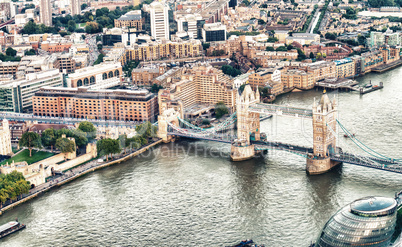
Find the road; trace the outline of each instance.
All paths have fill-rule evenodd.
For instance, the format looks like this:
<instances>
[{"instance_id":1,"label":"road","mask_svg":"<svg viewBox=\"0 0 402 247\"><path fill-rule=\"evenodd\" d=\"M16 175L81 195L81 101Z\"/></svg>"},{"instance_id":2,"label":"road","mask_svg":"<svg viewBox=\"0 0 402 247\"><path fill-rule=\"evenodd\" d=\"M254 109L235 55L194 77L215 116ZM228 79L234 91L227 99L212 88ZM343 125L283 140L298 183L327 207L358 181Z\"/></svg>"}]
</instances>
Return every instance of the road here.
<instances>
[{"instance_id":1,"label":"road","mask_svg":"<svg viewBox=\"0 0 402 247\"><path fill-rule=\"evenodd\" d=\"M97 44L96 40L97 34L93 34L95 35L87 35L85 40L89 47L89 66L92 66L94 62L95 62L99 55L100 54L97 48Z\"/></svg>"},{"instance_id":2,"label":"road","mask_svg":"<svg viewBox=\"0 0 402 247\"><path fill-rule=\"evenodd\" d=\"M64 124L72 124L79 123L83 121L87 121L91 122L97 126L117 126L132 127L140 124L140 122L130 121L123 121L107 120L85 119L72 118L56 117L50 117L36 116L32 114L15 113L7 112L0 112L0 119L6 119L16 121L38 121L38 123Z\"/></svg>"},{"instance_id":3,"label":"road","mask_svg":"<svg viewBox=\"0 0 402 247\"><path fill-rule=\"evenodd\" d=\"M321 11L320 12L317 8L317 11L314 16L314 20L313 20L311 25L310 23L310 25L309 29L310 28L308 32L312 34L314 30L316 25L317 25L320 15Z\"/></svg>"}]
</instances>

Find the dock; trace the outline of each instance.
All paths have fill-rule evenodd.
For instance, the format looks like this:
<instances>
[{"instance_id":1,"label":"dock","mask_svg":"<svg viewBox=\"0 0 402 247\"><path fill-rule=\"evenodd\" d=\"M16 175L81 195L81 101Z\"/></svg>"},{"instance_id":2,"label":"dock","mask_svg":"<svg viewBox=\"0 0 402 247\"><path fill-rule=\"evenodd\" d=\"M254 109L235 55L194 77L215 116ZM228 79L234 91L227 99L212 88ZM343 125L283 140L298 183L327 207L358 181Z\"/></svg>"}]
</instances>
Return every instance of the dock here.
<instances>
[{"instance_id":1,"label":"dock","mask_svg":"<svg viewBox=\"0 0 402 247\"><path fill-rule=\"evenodd\" d=\"M391 63L387 64L383 64L372 69L371 70L372 72L381 73L386 71L397 67L401 65L402 65L402 59L398 59L400 60L397 60Z\"/></svg>"},{"instance_id":2,"label":"dock","mask_svg":"<svg viewBox=\"0 0 402 247\"><path fill-rule=\"evenodd\" d=\"M361 95L375 91L383 88L384 86L383 87L383 82L379 82L381 83L379 85L375 85L367 89L366 89L362 87L360 87L360 95Z\"/></svg>"},{"instance_id":3,"label":"dock","mask_svg":"<svg viewBox=\"0 0 402 247\"><path fill-rule=\"evenodd\" d=\"M332 78L328 78L324 81L318 82L316 84L317 87L325 88L323 89L330 90L341 90L341 89L349 91L359 91L359 89L358 87L354 87L359 83L357 81L349 79L342 79Z\"/></svg>"}]
</instances>

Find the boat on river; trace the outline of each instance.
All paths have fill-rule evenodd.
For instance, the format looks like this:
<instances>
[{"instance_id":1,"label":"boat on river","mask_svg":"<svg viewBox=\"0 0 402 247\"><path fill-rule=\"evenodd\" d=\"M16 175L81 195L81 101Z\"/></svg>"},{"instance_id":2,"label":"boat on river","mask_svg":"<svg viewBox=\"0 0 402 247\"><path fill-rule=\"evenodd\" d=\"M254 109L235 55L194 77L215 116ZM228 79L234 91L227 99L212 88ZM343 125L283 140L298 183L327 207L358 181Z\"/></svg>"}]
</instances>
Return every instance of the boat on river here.
<instances>
[{"instance_id":1,"label":"boat on river","mask_svg":"<svg viewBox=\"0 0 402 247\"><path fill-rule=\"evenodd\" d=\"M12 221L0 226L0 239L1 239L7 236L25 228L26 228L26 225L22 224L17 221Z\"/></svg>"}]
</instances>

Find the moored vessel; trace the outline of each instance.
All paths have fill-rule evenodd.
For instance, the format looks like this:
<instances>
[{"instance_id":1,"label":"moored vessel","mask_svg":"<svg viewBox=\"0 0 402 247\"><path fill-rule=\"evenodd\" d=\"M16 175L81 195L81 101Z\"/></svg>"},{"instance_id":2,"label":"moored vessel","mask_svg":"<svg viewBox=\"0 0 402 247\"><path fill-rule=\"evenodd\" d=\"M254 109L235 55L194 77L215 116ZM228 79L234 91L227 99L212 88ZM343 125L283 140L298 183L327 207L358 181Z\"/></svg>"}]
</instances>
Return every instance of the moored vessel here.
<instances>
[{"instance_id":1,"label":"moored vessel","mask_svg":"<svg viewBox=\"0 0 402 247\"><path fill-rule=\"evenodd\" d=\"M25 225L20 223L17 221L12 221L10 222L9 222L0 226L0 239L1 239L9 235L25 228L26 227Z\"/></svg>"}]
</instances>

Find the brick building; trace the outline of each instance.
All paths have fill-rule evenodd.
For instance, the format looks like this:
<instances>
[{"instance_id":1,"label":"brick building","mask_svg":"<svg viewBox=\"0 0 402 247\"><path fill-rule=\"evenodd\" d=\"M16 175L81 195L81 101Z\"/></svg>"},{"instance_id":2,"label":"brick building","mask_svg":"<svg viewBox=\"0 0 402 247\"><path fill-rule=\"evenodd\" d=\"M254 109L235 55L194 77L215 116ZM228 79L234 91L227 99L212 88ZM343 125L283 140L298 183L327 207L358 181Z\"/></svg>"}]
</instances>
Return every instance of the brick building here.
<instances>
[{"instance_id":1,"label":"brick building","mask_svg":"<svg viewBox=\"0 0 402 247\"><path fill-rule=\"evenodd\" d=\"M33 98L33 111L34 115L41 116L71 117L75 118L90 119L122 120L123 121L154 121L158 113L158 105L156 95L145 90L136 91L126 90L92 90L84 87L80 88L67 88L43 87Z\"/></svg>"},{"instance_id":2,"label":"brick building","mask_svg":"<svg viewBox=\"0 0 402 247\"><path fill-rule=\"evenodd\" d=\"M151 84L153 79L157 78L158 76L163 75L165 71L165 67L161 66L157 68L149 68L133 69L132 72L132 80L133 84L138 85L149 85Z\"/></svg>"},{"instance_id":3,"label":"brick building","mask_svg":"<svg viewBox=\"0 0 402 247\"><path fill-rule=\"evenodd\" d=\"M134 28L138 31L142 31L142 25L143 25L142 21L141 10L134 10L136 11L131 11L122 16L114 21L115 27L130 27Z\"/></svg>"}]
</instances>

